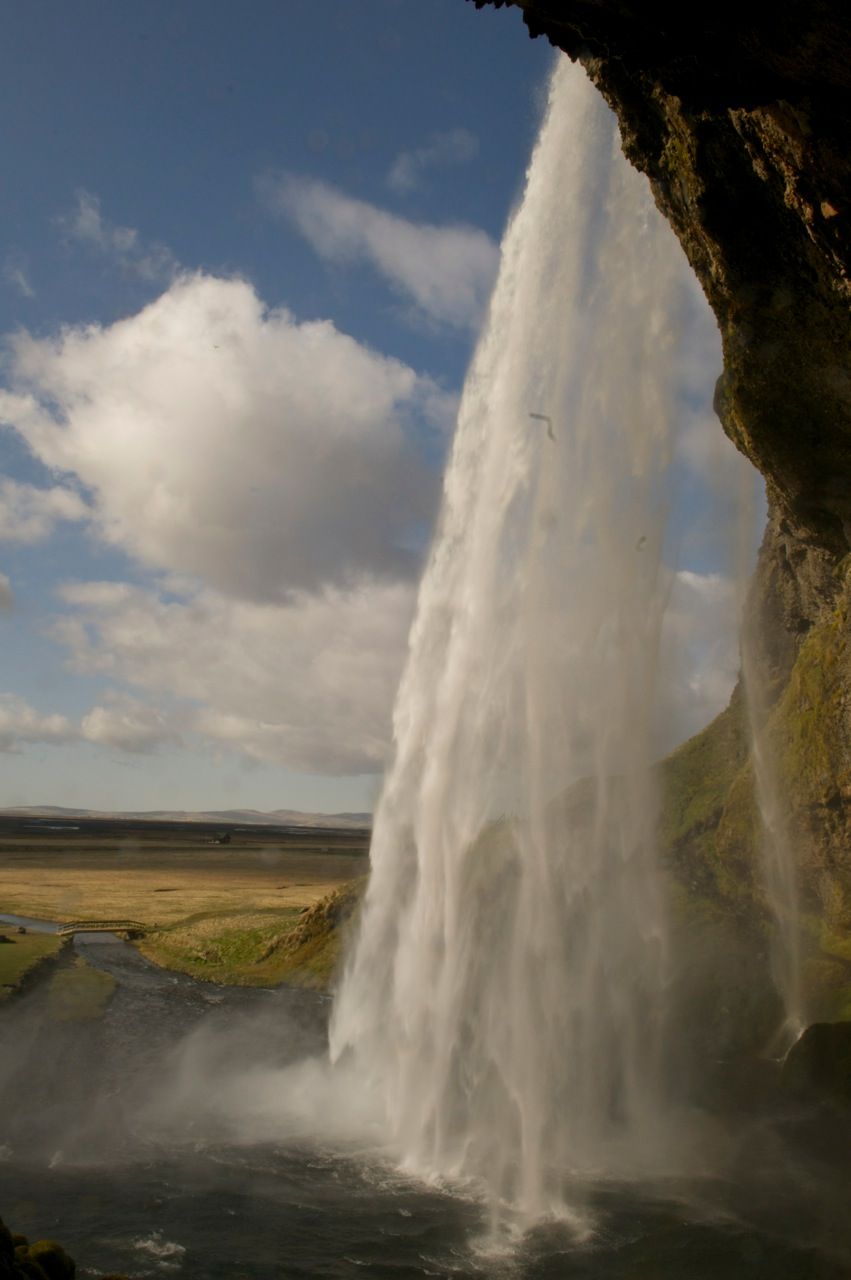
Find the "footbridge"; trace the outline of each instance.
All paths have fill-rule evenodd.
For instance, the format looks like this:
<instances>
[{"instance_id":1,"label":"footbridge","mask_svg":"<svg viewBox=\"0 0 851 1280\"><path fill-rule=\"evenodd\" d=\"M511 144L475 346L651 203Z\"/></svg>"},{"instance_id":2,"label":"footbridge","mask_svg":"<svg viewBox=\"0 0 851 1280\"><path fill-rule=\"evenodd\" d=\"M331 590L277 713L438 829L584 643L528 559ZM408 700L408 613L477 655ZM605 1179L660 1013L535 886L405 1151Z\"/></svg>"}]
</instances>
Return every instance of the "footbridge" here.
<instances>
[{"instance_id":1,"label":"footbridge","mask_svg":"<svg viewBox=\"0 0 851 1280\"><path fill-rule=\"evenodd\" d=\"M58 933L63 936L70 936L83 932L87 933L106 932L122 935L126 938L137 938L143 936L150 927L137 921L122 919L114 920L79 920L66 923L59 928Z\"/></svg>"}]
</instances>

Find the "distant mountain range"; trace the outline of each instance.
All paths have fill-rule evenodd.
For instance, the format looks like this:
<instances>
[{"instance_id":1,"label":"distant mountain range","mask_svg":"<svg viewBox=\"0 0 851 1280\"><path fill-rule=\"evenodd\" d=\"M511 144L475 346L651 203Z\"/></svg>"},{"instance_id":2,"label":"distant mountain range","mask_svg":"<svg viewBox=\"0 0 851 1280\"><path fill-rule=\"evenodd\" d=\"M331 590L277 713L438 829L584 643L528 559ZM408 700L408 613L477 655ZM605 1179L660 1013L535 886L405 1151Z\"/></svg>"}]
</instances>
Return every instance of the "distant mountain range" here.
<instances>
[{"instance_id":1,"label":"distant mountain range","mask_svg":"<svg viewBox=\"0 0 851 1280\"><path fill-rule=\"evenodd\" d=\"M103 811L55 806L19 806L0 810L0 816L65 820L90 819L167 821L171 822L180 821L213 824L350 828L357 829L370 828L372 821L372 813L307 813L285 809L267 812L250 809L242 810L238 809L217 811Z\"/></svg>"}]
</instances>

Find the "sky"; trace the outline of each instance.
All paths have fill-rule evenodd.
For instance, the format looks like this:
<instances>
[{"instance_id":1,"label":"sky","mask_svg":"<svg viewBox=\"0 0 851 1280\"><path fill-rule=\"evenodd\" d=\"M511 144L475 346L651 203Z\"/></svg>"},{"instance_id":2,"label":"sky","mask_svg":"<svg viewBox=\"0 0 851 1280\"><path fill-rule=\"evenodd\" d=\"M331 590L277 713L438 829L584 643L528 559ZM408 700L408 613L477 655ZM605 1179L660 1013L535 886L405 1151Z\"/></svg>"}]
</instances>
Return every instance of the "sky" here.
<instances>
[{"instance_id":1,"label":"sky","mask_svg":"<svg viewBox=\"0 0 851 1280\"><path fill-rule=\"evenodd\" d=\"M390 748L390 716L461 385L497 268L500 237L521 185L541 114L552 50L528 38L517 11L480 11L461 0L402 0L256 0L246 11L225 0L151 0L132 6L96 0L33 0L6 13L0 60L0 146L7 176L0 225L0 806L51 804L107 809L293 808L331 812L372 808ZM711 388L720 366L716 333L696 292L694 360L679 468L681 509L703 514L680 522L671 633L682 655L680 734L693 731L723 704L735 672L733 550L718 533L742 469L710 417Z\"/></svg>"}]
</instances>

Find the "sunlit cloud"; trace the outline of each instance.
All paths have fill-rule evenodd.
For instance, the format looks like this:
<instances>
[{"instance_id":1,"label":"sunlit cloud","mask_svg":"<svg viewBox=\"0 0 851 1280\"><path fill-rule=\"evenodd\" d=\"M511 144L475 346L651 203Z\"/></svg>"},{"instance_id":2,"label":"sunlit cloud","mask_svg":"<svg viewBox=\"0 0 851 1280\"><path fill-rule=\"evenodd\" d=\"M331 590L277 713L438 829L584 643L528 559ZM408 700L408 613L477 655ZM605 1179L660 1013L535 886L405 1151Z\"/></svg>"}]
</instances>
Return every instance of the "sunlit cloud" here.
<instances>
[{"instance_id":1,"label":"sunlit cloud","mask_svg":"<svg viewBox=\"0 0 851 1280\"><path fill-rule=\"evenodd\" d=\"M357 584L364 577L394 580L417 575L424 529L430 527L439 479L425 459L417 438L442 429L451 408L442 389L404 364L361 345L328 322L299 323L287 310L268 310L247 282L200 275L182 277L139 313L108 326L65 328L58 337L41 339L22 332L9 341L9 390L0 393L0 419L16 430L38 460L54 471L74 476L91 496L91 519L98 534L154 569L195 576L227 594L258 600L281 600L291 591ZM27 515L23 525L35 536L46 517L81 518L81 501L59 489L40 497L37 491L12 486L6 503Z\"/></svg>"},{"instance_id":2,"label":"sunlit cloud","mask_svg":"<svg viewBox=\"0 0 851 1280\"><path fill-rule=\"evenodd\" d=\"M483 230L463 224L434 225L407 220L366 202L349 197L330 185L303 177L286 175L267 179L260 184L262 198L273 211L291 221L321 257L336 264L367 262L384 278L398 295L414 305L417 313L432 324L461 329L478 329L496 276L499 249Z\"/></svg>"}]
</instances>

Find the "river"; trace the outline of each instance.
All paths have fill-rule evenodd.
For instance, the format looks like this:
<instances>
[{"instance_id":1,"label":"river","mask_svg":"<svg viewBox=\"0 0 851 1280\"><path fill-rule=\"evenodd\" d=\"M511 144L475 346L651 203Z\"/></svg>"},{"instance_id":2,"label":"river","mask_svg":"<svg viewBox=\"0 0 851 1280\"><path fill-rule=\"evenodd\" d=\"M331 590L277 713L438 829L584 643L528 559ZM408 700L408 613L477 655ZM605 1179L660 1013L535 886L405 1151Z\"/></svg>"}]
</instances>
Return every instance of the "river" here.
<instances>
[{"instance_id":1,"label":"river","mask_svg":"<svg viewBox=\"0 0 851 1280\"><path fill-rule=\"evenodd\" d=\"M126 943L89 937L76 939L77 952L117 982L104 1016L85 1022L49 1018L46 981L0 1011L0 1212L15 1231L59 1239L78 1262L78 1276L117 1271L128 1275L237 1280L308 1277L516 1277L531 1280L707 1280L711 1277L834 1280L851 1274L851 1239L836 1178L823 1153L790 1159L788 1141L763 1123L745 1126L722 1175L674 1179L640 1187L586 1179L576 1187L577 1223L548 1223L500 1252L486 1244L484 1213L472 1192L424 1185L397 1172L379 1144L336 1116L334 1098L315 1087L326 1039L327 1000L310 993L213 987L155 968Z\"/></svg>"}]
</instances>

